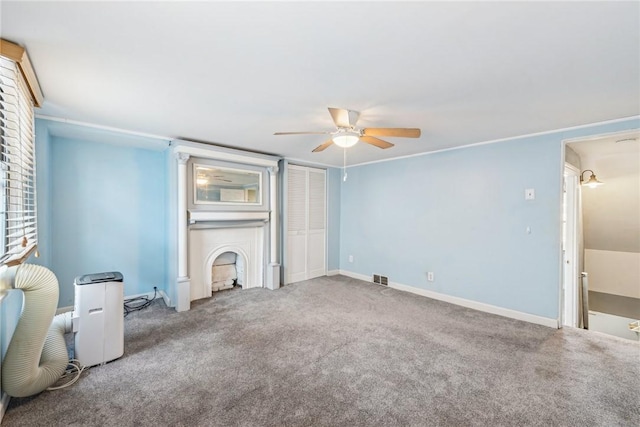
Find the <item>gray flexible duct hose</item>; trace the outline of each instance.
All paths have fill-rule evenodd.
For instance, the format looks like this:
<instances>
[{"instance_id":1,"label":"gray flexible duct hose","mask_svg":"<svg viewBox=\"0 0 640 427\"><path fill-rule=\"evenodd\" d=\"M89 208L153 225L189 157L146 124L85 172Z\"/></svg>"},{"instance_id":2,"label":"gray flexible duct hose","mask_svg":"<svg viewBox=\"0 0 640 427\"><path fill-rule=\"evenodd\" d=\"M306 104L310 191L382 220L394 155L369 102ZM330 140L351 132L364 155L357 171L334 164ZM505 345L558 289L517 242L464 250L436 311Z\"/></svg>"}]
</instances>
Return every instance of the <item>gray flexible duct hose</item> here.
<instances>
[{"instance_id":1,"label":"gray flexible duct hose","mask_svg":"<svg viewBox=\"0 0 640 427\"><path fill-rule=\"evenodd\" d=\"M68 364L68 355L63 335L72 322L69 314L57 316L53 322L58 300L58 281L51 271L38 265L22 264L17 270L13 287L24 292L23 310L2 364L2 389L9 395L15 397L25 397L39 393L57 381L64 373Z\"/></svg>"}]
</instances>

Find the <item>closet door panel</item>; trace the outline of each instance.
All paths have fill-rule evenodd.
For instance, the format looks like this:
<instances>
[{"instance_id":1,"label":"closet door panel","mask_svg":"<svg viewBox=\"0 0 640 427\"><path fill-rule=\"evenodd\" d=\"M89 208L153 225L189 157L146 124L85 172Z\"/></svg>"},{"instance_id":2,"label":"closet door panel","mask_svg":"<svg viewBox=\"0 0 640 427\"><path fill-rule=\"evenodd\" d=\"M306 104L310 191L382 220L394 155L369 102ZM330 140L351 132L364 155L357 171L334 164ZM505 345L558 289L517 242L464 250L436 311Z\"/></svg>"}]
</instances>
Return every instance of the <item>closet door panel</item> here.
<instances>
[{"instance_id":1,"label":"closet door panel","mask_svg":"<svg viewBox=\"0 0 640 427\"><path fill-rule=\"evenodd\" d=\"M285 267L286 283L292 283L324 275L326 274L326 170L290 165L288 170L287 235L287 263Z\"/></svg>"},{"instance_id":2,"label":"closet door panel","mask_svg":"<svg viewBox=\"0 0 640 427\"><path fill-rule=\"evenodd\" d=\"M309 169L308 178L308 266L308 279L326 275L326 185L326 174L325 170Z\"/></svg>"},{"instance_id":3,"label":"closet door panel","mask_svg":"<svg viewBox=\"0 0 640 427\"><path fill-rule=\"evenodd\" d=\"M306 250L307 238L307 234L302 234L298 235L289 235L288 240L288 267L287 269L288 279L287 283L292 283L304 280L307 278L307 254Z\"/></svg>"},{"instance_id":4,"label":"closet door panel","mask_svg":"<svg viewBox=\"0 0 640 427\"><path fill-rule=\"evenodd\" d=\"M307 201L307 171L301 168L290 166L288 172L288 198L287 215L288 219L287 230L287 261L286 270L287 278L286 283L290 283L306 279L307 265L307 215L306 211Z\"/></svg>"},{"instance_id":5,"label":"closet door panel","mask_svg":"<svg viewBox=\"0 0 640 427\"><path fill-rule=\"evenodd\" d=\"M320 231L311 231L308 236L308 270L307 279L326 275L326 264L325 260L326 248L325 244L326 240L324 230Z\"/></svg>"}]
</instances>

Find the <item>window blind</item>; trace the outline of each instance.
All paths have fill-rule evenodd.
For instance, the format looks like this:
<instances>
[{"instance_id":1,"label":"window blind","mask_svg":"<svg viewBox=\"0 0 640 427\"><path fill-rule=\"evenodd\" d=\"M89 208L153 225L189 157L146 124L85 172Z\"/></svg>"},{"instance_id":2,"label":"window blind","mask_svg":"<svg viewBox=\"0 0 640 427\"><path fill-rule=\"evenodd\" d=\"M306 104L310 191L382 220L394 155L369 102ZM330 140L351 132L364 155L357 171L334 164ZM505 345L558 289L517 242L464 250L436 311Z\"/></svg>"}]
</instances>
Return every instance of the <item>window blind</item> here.
<instances>
[{"instance_id":1,"label":"window blind","mask_svg":"<svg viewBox=\"0 0 640 427\"><path fill-rule=\"evenodd\" d=\"M30 92L17 63L4 57L0 57L0 172L1 176L0 199L0 221L3 225L0 236L2 244L0 248L0 264L15 264L22 260L37 246L37 228L35 182L34 127L34 107Z\"/></svg>"}]
</instances>

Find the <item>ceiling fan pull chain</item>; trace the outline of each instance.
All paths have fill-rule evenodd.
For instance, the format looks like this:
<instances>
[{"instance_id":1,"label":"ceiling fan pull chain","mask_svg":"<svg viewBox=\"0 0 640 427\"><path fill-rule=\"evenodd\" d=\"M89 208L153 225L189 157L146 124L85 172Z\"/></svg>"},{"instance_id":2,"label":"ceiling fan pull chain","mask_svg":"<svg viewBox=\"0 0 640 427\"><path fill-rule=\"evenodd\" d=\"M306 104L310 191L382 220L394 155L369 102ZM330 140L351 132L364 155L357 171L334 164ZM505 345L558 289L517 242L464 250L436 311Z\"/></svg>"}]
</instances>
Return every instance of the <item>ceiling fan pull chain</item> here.
<instances>
[{"instance_id":1,"label":"ceiling fan pull chain","mask_svg":"<svg viewBox=\"0 0 640 427\"><path fill-rule=\"evenodd\" d=\"M347 178L346 165L347 154L347 150L345 147L343 150L344 155L343 156L343 182L346 182Z\"/></svg>"}]
</instances>

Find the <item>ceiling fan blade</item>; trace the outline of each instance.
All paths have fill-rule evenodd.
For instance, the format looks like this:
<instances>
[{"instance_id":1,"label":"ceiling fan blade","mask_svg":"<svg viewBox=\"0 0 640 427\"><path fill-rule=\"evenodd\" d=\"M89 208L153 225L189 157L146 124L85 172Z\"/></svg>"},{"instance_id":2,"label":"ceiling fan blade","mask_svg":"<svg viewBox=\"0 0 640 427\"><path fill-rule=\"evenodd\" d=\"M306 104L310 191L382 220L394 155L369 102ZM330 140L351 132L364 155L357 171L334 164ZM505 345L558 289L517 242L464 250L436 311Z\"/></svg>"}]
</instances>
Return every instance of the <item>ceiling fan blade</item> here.
<instances>
[{"instance_id":1,"label":"ceiling fan blade","mask_svg":"<svg viewBox=\"0 0 640 427\"><path fill-rule=\"evenodd\" d=\"M312 152L320 152L324 150L328 147L333 144L333 140L331 139L328 140L319 146L315 148Z\"/></svg>"},{"instance_id":2,"label":"ceiling fan blade","mask_svg":"<svg viewBox=\"0 0 640 427\"><path fill-rule=\"evenodd\" d=\"M359 112L356 111L329 107L328 109L331 115L333 120L337 127L345 128L349 128L354 127L359 117Z\"/></svg>"},{"instance_id":3,"label":"ceiling fan blade","mask_svg":"<svg viewBox=\"0 0 640 427\"><path fill-rule=\"evenodd\" d=\"M391 143L371 136L361 136L360 139L361 141L375 146L384 149L390 148L394 146L395 145Z\"/></svg>"},{"instance_id":4,"label":"ceiling fan blade","mask_svg":"<svg viewBox=\"0 0 640 427\"><path fill-rule=\"evenodd\" d=\"M364 128L363 131L363 135L370 136L381 136L398 137L402 137L417 138L421 136L421 130L418 128Z\"/></svg>"},{"instance_id":5,"label":"ceiling fan blade","mask_svg":"<svg viewBox=\"0 0 640 427\"><path fill-rule=\"evenodd\" d=\"M274 135L292 135L311 134L329 134L332 132L324 131L322 132L275 132Z\"/></svg>"}]
</instances>

